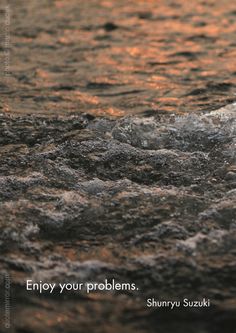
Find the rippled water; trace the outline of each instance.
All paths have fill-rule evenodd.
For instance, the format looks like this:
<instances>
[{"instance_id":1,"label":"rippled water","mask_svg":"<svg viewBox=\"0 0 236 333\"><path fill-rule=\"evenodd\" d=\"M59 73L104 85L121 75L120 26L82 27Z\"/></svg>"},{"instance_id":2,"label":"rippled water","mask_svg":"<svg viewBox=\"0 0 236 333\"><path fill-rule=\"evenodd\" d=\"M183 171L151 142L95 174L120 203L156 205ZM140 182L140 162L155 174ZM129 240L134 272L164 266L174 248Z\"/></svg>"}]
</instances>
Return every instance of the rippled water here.
<instances>
[{"instance_id":1,"label":"rippled water","mask_svg":"<svg viewBox=\"0 0 236 333\"><path fill-rule=\"evenodd\" d=\"M211 110L235 101L236 67L236 7L234 1L228 0L221 1L147 0L94 0L86 1L70 0L40 1L32 0L20 2L13 1L11 26L12 40L11 66L12 78L3 88L5 102L3 109L11 112L61 114L85 112L97 115L121 115L144 112L148 115L158 112L193 112L201 110Z\"/></svg>"}]
</instances>

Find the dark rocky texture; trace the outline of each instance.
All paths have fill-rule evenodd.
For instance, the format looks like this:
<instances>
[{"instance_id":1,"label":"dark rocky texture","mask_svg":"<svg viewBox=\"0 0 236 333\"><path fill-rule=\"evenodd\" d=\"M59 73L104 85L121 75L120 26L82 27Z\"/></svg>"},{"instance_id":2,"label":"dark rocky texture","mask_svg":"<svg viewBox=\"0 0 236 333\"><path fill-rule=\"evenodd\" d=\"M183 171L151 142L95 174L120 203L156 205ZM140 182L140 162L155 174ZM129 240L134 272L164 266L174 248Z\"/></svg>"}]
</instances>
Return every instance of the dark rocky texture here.
<instances>
[{"instance_id":1,"label":"dark rocky texture","mask_svg":"<svg viewBox=\"0 0 236 333\"><path fill-rule=\"evenodd\" d=\"M233 2L197 1L195 6L186 1L123 1L47 1L12 1L11 5L13 18L11 29L13 43L11 52L12 74L1 86L0 143L0 264L1 274L10 273L12 286L12 333L107 332L157 332L166 333L179 332L202 333L234 332L236 313L236 189L235 146L236 142L235 67L235 6ZM38 294L24 291L26 278L51 282L102 281L106 278L124 282L135 282L140 291L95 293ZM210 298L213 305L208 309L148 309L145 302L148 297L171 300Z\"/></svg>"},{"instance_id":2,"label":"dark rocky texture","mask_svg":"<svg viewBox=\"0 0 236 333\"><path fill-rule=\"evenodd\" d=\"M58 332L65 329L69 332L76 332L79 324L83 332L87 329L97 332L109 331L112 326L114 331L154 331L159 324L162 332L172 331L171 325L177 325L180 330L219 332L223 326L230 330L235 318L235 278L236 274L235 257L236 231L235 209L236 205L235 186L235 104L210 113L177 117L129 117L118 120L90 119L86 115L68 118L20 117L1 115L0 129L1 211L0 223L1 235L1 260L2 268L11 272L16 299L15 332ZM37 281L102 281L106 278L135 282L141 291L118 293L115 298L111 293L90 295L69 293L59 298L55 295L41 297L24 292L25 278L31 278ZM145 299L152 295L167 299L172 299L208 297L212 299L212 309L208 310L170 312L171 324L165 311L153 311L145 307ZM198 326L190 324L188 320L197 321ZM29 319L37 312L39 318ZM24 302L24 308L19 304L21 298ZM97 320L102 325L94 325ZM210 321L207 325L205 318Z\"/></svg>"}]
</instances>

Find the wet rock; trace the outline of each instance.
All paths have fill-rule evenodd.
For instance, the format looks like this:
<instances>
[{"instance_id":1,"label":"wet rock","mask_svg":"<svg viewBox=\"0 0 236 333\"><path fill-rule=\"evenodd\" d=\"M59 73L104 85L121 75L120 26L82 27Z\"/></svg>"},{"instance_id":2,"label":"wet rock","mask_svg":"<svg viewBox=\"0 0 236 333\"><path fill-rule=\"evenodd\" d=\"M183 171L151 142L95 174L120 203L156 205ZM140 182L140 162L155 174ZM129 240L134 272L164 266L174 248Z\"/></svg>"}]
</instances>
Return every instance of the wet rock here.
<instances>
[{"instance_id":1,"label":"wet rock","mask_svg":"<svg viewBox=\"0 0 236 333\"><path fill-rule=\"evenodd\" d=\"M196 297L200 294L206 294L213 299L214 306L221 312L217 296L228 301L235 291L234 282L235 269L231 262L235 254L235 192L230 174L234 172L235 106L197 116L168 117L129 117L117 120L91 119L80 116L69 119L51 121L48 133L42 117L34 122L30 116L23 118L2 116L1 128L8 128L12 135L4 138L1 148L0 229L1 267L12 274L16 299L25 299L28 311L32 312L31 303L36 296L23 293L22 278L62 282L66 281L89 280L101 281L115 277L119 281L135 282L141 292L127 295L117 294L118 309L123 307L123 297L128 297L131 312L136 316L138 312L133 307L136 301L138 308L143 308L137 297L146 298L155 294L157 289L161 298ZM58 313L56 294L44 299L54 307L54 314ZM88 295L72 293L68 297L72 303L82 297L89 302ZM46 133L41 141L32 143L33 133ZM27 138L19 135L22 124L31 124L27 129ZM102 294L98 297L112 300L112 294ZM37 300L36 308L42 310L44 305ZM107 306L96 303L100 310ZM95 316L100 316L92 306ZM60 300L66 308L63 296ZM144 309L145 319L149 314ZM17 316L22 312L17 308ZM144 319L145 327L149 327Z\"/></svg>"}]
</instances>

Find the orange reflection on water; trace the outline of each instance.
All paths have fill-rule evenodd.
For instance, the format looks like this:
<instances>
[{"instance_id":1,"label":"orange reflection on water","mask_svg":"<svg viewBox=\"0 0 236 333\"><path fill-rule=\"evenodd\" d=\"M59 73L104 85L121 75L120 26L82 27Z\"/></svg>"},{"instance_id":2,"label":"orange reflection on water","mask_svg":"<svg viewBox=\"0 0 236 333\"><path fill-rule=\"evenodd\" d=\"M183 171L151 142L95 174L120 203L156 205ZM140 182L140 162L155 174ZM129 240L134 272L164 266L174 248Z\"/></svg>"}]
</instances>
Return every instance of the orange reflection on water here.
<instances>
[{"instance_id":1,"label":"orange reflection on water","mask_svg":"<svg viewBox=\"0 0 236 333\"><path fill-rule=\"evenodd\" d=\"M89 1L75 0L47 1L48 6L41 6L39 2L25 2L25 26L14 32L16 45L21 45L16 51L14 57L14 71L17 81L17 90L37 88L30 97L15 100L13 95L11 107L15 105L16 112L34 112L38 107L39 97L45 96L44 102L40 104L47 112L85 112L97 115L120 116L126 114L144 112L150 109L157 110L161 104L162 111L173 112L180 108L187 112L216 108L233 100L236 86L236 68L235 33L236 29L235 4L230 0L219 1L197 0L193 2L180 0L139 0L93 0ZM22 68L28 77L22 79ZM200 97L196 88L201 89ZM16 27L21 18L16 19ZM172 98L171 102L166 97Z\"/></svg>"}]
</instances>

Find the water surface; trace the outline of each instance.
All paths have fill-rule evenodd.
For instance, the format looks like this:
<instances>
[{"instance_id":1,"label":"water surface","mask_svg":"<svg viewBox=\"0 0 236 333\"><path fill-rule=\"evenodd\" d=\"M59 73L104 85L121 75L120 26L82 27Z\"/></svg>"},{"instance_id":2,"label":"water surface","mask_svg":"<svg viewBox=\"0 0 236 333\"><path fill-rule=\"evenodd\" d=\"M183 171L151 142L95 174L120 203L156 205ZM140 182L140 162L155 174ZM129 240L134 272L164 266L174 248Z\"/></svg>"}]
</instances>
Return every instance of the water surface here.
<instances>
[{"instance_id":1,"label":"water surface","mask_svg":"<svg viewBox=\"0 0 236 333\"><path fill-rule=\"evenodd\" d=\"M150 114L170 112L176 113L206 111L213 110L236 100L236 48L236 10L234 2L230 0L218 1L148 0L143 1L131 0L93 0L87 1L69 0L41 1L31 0L18 2L12 0L11 39L12 44L11 61L12 79L2 87L4 99L3 110L16 113L31 113L62 114L87 112L96 115L112 115L117 116L140 113Z\"/></svg>"}]
</instances>

